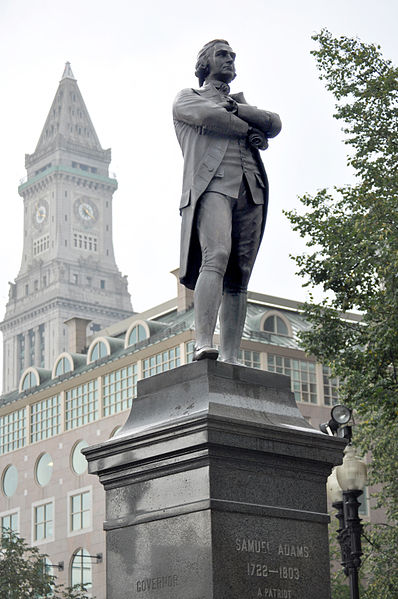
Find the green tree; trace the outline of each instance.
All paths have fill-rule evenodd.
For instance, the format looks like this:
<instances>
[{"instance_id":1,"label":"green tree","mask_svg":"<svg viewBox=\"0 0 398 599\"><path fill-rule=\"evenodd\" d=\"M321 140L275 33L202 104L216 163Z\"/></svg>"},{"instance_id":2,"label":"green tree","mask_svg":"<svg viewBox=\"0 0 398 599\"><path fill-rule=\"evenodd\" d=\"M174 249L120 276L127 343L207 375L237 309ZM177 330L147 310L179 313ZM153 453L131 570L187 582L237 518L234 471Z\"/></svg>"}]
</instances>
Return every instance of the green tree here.
<instances>
[{"instance_id":1,"label":"green tree","mask_svg":"<svg viewBox=\"0 0 398 599\"><path fill-rule=\"evenodd\" d=\"M294 228L306 240L307 252L295 257L301 276L306 277L305 285L312 287L321 286L326 296L321 303L315 303L312 295L304 310L312 328L302 335L302 344L307 351L332 368L333 376L339 376L341 382L340 399L357 410L357 423L354 443L364 452L371 452L370 483L382 485L377 495L378 505L387 512L386 525L367 528L366 535L370 542L365 545L368 585L365 596L374 599L390 599L398 596L398 537L397 533L398 507L398 280L398 172L397 168L398 140L398 69L382 56L379 46L344 37L335 38L325 29L312 37L318 44L313 53L322 79L337 101L335 117L343 123L344 141L349 147L348 163L353 169L356 177L355 184L300 197L305 210L300 214L296 211L286 213ZM360 325L344 317L343 313L350 310L357 311L363 316Z\"/></svg>"},{"instance_id":2,"label":"green tree","mask_svg":"<svg viewBox=\"0 0 398 599\"><path fill-rule=\"evenodd\" d=\"M2 532L0 544L0 599L26 599L51 597L53 599L90 599L83 587L78 586L65 588L61 585L57 585L55 577L48 573L44 561L47 556L39 553L38 547L30 547L25 541L12 531L8 530Z\"/></svg>"}]
</instances>

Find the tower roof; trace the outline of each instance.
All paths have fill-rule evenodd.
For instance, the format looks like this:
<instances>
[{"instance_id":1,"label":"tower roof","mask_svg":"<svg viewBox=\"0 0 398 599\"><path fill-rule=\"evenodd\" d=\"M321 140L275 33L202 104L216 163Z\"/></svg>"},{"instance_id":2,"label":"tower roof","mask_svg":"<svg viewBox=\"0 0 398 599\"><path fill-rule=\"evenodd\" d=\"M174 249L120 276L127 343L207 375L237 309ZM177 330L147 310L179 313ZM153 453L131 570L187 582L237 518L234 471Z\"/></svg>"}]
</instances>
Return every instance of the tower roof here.
<instances>
[{"instance_id":1,"label":"tower roof","mask_svg":"<svg viewBox=\"0 0 398 599\"><path fill-rule=\"evenodd\" d=\"M51 107L34 153L40 155L48 150L53 149L71 144L86 149L103 152L101 146L82 96L72 71L70 63L67 62Z\"/></svg>"}]
</instances>

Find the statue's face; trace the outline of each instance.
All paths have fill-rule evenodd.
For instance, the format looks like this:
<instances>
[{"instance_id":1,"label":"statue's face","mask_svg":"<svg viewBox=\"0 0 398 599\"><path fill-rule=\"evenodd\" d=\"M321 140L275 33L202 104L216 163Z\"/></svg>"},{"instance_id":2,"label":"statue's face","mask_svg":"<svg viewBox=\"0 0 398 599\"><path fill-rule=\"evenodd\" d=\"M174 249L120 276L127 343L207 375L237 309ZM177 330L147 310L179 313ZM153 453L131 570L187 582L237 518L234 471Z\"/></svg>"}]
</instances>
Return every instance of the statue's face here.
<instances>
[{"instance_id":1,"label":"statue's face","mask_svg":"<svg viewBox=\"0 0 398 599\"><path fill-rule=\"evenodd\" d=\"M235 77L235 59L236 55L233 51L230 46L224 43L218 43L211 49L208 60L209 73L205 81L214 80L222 81L229 84Z\"/></svg>"}]
</instances>

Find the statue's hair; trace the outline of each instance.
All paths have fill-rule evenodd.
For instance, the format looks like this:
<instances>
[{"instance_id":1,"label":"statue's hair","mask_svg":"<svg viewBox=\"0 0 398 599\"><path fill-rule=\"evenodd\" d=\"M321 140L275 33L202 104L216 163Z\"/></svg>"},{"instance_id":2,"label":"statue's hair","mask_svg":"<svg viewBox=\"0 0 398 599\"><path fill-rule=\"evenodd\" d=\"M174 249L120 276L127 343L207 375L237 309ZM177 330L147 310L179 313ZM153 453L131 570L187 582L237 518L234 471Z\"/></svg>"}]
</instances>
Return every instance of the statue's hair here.
<instances>
[{"instance_id":1,"label":"statue's hair","mask_svg":"<svg viewBox=\"0 0 398 599\"><path fill-rule=\"evenodd\" d=\"M203 48L199 51L195 68L195 75L199 80L199 86L202 86L209 73L209 65L208 61L209 55L211 50L216 44L221 43L225 44L229 46L229 41L222 39L214 39L203 46Z\"/></svg>"}]
</instances>

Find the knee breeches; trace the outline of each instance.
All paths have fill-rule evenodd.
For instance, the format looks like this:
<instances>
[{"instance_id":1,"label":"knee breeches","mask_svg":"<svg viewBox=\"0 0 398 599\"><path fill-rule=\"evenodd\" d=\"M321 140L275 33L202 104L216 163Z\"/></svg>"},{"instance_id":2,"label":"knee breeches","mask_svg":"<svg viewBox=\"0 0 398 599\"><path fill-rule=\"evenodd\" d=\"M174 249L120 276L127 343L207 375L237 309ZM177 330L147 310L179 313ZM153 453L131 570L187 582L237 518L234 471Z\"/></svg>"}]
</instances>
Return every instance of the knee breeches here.
<instances>
[{"instance_id":1,"label":"knee breeches","mask_svg":"<svg viewBox=\"0 0 398 599\"><path fill-rule=\"evenodd\" d=\"M202 253L202 261L200 271L217 271L224 279L224 290L234 293L246 291L259 247L261 236L263 213L263 206L253 203L243 180L238 198L234 198L215 192L205 192L200 199L197 210L196 223L199 241Z\"/></svg>"}]
</instances>

